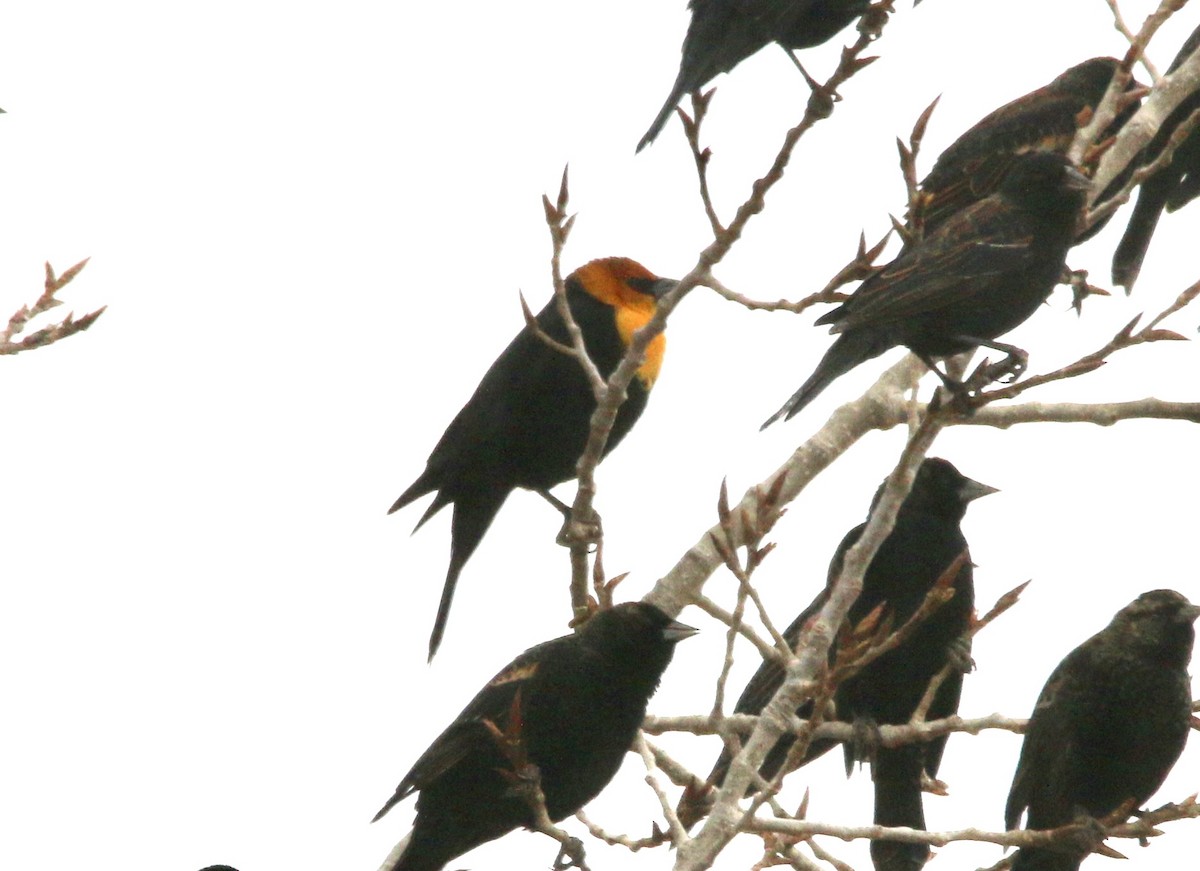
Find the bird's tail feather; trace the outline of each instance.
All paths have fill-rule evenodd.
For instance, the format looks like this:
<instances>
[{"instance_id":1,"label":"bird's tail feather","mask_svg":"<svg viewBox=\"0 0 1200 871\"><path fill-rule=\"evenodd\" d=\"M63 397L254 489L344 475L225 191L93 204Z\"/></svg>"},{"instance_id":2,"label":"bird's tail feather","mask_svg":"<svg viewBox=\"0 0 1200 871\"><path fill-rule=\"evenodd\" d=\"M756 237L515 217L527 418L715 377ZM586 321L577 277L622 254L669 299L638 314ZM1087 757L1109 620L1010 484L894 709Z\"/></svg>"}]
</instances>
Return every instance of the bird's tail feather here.
<instances>
[{"instance_id":1,"label":"bird's tail feather","mask_svg":"<svg viewBox=\"0 0 1200 871\"><path fill-rule=\"evenodd\" d=\"M424 473L405 490L395 501L388 510L388 514L396 512L422 496L439 487L428 467ZM435 509L430 509L419 523L418 527L425 522ZM435 502L439 508L445 505L446 501Z\"/></svg>"},{"instance_id":2,"label":"bird's tail feather","mask_svg":"<svg viewBox=\"0 0 1200 871\"><path fill-rule=\"evenodd\" d=\"M1112 279L1114 284L1123 286L1127 293L1131 292L1139 274L1152 237L1174 180L1169 173L1159 173L1146 181L1142 186L1124 234L1113 256L1112 267Z\"/></svg>"},{"instance_id":3,"label":"bird's tail feather","mask_svg":"<svg viewBox=\"0 0 1200 871\"><path fill-rule=\"evenodd\" d=\"M1078 871L1081 865L1083 857L1066 853L1028 848L1022 848L1017 853L1012 866L1012 871Z\"/></svg>"},{"instance_id":4,"label":"bird's tail feather","mask_svg":"<svg viewBox=\"0 0 1200 871\"><path fill-rule=\"evenodd\" d=\"M903 826L924 830L921 782L924 762L923 748L919 744L896 748L880 748L872 765L875 793L874 823L884 826ZM871 854L876 871L919 871L929 858L928 845L886 841L872 841Z\"/></svg>"},{"instance_id":5,"label":"bird's tail feather","mask_svg":"<svg viewBox=\"0 0 1200 871\"><path fill-rule=\"evenodd\" d=\"M647 146L652 143L665 126L687 89L682 79L682 69L675 83L669 96L663 105L658 114L638 144L635 153L639 153Z\"/></svg>"},{"instance_id":6,"label":"bird's tail feather","mask_svg":"<svg viewBox=\"0 0 1200 871\"><path fill-rule=\"evenodd\" d=\"M862 331L852 331L840 334L806 382L798 389L780 409L763 423L760 429L764 429L781 418L790 419L808 404L833 381L866 360L879 354L889 346L875 348L872 336Z\"/></svg>"},{"instance_id":7,"label":"bird's tail feather","mask_svg":"<svg viewBox=\"0 0 1200 871\"><path fill-rule=\"evenodd\" d=\"M499 492L479 492L471 494L470 499L460 496L455 499L451 532L451 557L436 618L429 641L429 662L434 657L443 637L456 585L463 566L476 549L510 491L504 490ZM440 507L436 501L427 514Z\"/></svg>"}]
</instances>

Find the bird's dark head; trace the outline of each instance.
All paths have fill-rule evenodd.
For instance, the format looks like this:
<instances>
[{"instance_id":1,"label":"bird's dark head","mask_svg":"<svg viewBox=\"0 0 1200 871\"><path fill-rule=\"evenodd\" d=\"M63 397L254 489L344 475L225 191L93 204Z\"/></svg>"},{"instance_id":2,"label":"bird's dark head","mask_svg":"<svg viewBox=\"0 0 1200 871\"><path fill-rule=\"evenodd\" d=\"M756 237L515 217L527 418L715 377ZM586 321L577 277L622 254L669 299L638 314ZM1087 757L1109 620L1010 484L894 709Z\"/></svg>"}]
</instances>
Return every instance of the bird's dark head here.
<instances>
[{"instance_id":1,"label":"bird's dark head","mask_svg":"<svg viewBox=\"0 0 1200 871\"><path fill-rule=\"evenodd\" d=\"M663 647L670 649L678 642L696 633L697 629L675 621L656 606L642 602L629 602L619 604L595 614L580 629L580 637L588 643L608 650L639 651L644 652Z\"/></svg>"},{"instance_id":2,"label":"bird's dark head","mask_svg":"<svg viewBox=\"0 0 1200 871\"><path fill-rule=\"evenodd\" d=\"M1082 98L1090 105L1094 106L1104 94L1119 66L1119 61L1113 57L1096 57L1084 61L1070 68L1057 77L1049 86L1057 91L1067 92ZM1131 80L1131 87L1137 84Z\"/></svg>"},{"instance_id":3,"label":"bird's dark head","mask_svg":"<svg viewBox=\"0 0 1200 871\"><path fill-rule=\"evenodd\" d=\"M578 268L570 277L578 281L585 291L600 301L615 308L626 308L646 311L653 315L656 301L679 283L675 280L659 278L639 263L629 258L619 257L609 257L594 260Z\"/></svg>"},{"instance_id":4,"label":"bird's dark head","mask_svg":"<svg viewBox=\"0 0 1200 871\"><path fill-rule=\"evenodd\" d=\"M918 469L913 485L903 505L903 510L943 516L958 520L964 516L967 504L976 499L998 491L998 489L963 476L953 464L942 458L931 457L924 460ZM884 488L881 484L872 503L872 509L881 497Z\"/></svg>"},{"instance_id":5,"label":"bird's dark head","mask_svg":"<svg viewBox=\"0 0 1200 871\"><path fill-rule=\"evenodd\" d=\"M1117 613L1109 628L1120 633L1127 644L1131 646L1162 648L1172 650L1183 656L1181 665L1185 665L1190 656L1195 634L1193 623L1200 615L1200 606L1193 605L1180 593L1167 589L1159 589L1144 593Z\"/></svg>"},{"instance_id":6,"label":"bird's dark head","mask_svg":"<svg viewBox=\"0 0 1200 871\"><path fill-rule=\"evenodd\" d=\"M1120 611L1115 618L1127 622L1155 622L1165 625L1169 624L1190 625L1200 616L1200 606L1193 605L1181 594L1171 589L1159 589L1144 593Z\"/></svg>"}]
</instances>

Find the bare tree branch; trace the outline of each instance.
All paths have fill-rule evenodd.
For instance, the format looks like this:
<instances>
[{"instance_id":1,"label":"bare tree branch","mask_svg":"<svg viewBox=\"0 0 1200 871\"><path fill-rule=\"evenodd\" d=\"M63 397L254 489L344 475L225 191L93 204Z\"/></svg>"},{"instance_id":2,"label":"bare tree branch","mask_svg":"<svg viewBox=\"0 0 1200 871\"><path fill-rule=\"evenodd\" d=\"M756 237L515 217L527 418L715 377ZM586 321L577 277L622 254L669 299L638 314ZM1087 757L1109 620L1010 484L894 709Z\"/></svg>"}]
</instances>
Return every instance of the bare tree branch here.
<instances>
[{"instance_id":1,"label":"bare tree branch","mask_svg":"<svg viewBox=\"0 0 1200 871\"><path fill-rule=\"evenodd\" d=\"M52 344L89 328L106 309L106 305L77 319L72 311L61 321L28 334L22 339L14 339L23 332L29 321L55 307L63 304L56 296L86 265L89 259L84 259L68 269L60 276L56 275L49 263L45 263L45 278L43 292L31 306L23 306L10 317L6 326L0 333L0 355L12 355Z\"/></svg>"}]
</instances>

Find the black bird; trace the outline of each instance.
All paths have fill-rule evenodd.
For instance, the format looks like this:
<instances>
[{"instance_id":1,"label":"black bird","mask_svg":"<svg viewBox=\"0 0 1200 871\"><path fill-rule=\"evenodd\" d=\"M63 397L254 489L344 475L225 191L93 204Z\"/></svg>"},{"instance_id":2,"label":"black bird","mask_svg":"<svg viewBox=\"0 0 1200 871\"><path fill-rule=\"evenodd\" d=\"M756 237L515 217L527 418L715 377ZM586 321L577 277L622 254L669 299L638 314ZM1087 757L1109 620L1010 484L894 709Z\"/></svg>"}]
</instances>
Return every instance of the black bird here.
<instances>
[{"instance_id":1,"label":"black bird","mask_svg":"<svg viewBox=\"0 0 1200 871\"><path fill-rule=\"evenodd\" d=\"M554 822L574 813L599 794L617 772L678 642L697 630L674 621L655 606L634 601L595 614L577 632L538 645L523 652L490 681L422 755L372 821L378 820L402 799L419 790L414 827L394 869L398 871L435 871L466 851L534 821L530 806L513 788L514 764L484 723L489 722L507 735L516 735L524 758L538 769L548 815Z\"/></svg>"},{"instance_id":2,"label":"black bird","mask_svg":"<svg viewBox=\"0 0 1200 871\"><path fill-rule=\"evenodd\" d=\"M526 325L491 366L474 393L447 428L428 459L425 470L388 510L391 514L433 490L438 493L417 524L417 529L447 504L453 504L451 555L439 608L429 642L430 661L442 639L458 577L509 494L517 487L543 492L575 476L576 464L584 450L596 404L592 390L578 361L549 346ZM604 378L609 377L622 358L634 332L654 316L657 300L678 282L659 278L628 258L606 258L589 262L566 278L567 299L590 356ZM624 438L642 412L663 360L665 335L653 340L620 408L605 449L606 455ZM555 300L551 300L536 317L539 328L552 338L569 346L570 339Z\"/></svg>"},{"instance_id":3,"label":"black bird","mask_svg":"<svg viewBox=\"0 0 1200 871\"><path fill-rule=\"evenodd\" d=\"M1093 110L1102 98L1119 65L1119 61L1111 57L1096 57L1071 67L1048 84L1010 102L984 117L942 152L921 185L922 223L925 233L932 232L953 215L995 191L1019 155L1033 151L1050 151L1065 155L1076 133L1082 113ZM1114 135L1137 109L1136 102L1120 112L1101 138ZM1088 236L1099 230L1094 226Z\"/></svg>"},{"instance_id":4,"label":"black bird","mask_svg":"<svg viewBox=\"0 0 1200 871\"><path fill-rule=\"evenodd\" d=\"M762 427L783 417L789 420L835 379L865 361L902 344L934 369L933 358L957 354L981 346L1001 350L1023 366L1025 352L995 340L1028 319L1049 296L1062 273L1089 182L1063 156L1048 152L1035 152L1017 157L996 192L957 213L864 282L847 301L818 319L816 324L832 324L831 332L840 334L806 382Z\"/></svg>"},{"instance_id":5,"label":"black bird","mask_svg":"<svg viewBox=\"0 0 1200 871\"><path fill-rule=\"evenodd\" d=\"M776 42L789 51L817 46L829 40L869 8L871 0L688 0L692 16L683 45L679 72L670 94L656 118L637 146L639 152L656 138L685 94L699 89L718 74L732 70L735 66L772 42Z\"/></svg>"},{"instance_id":6,"label":"black bird","mask_svg":"<svg viewBox=\"0 0 1200 871\"><path fill-rule=\"evenodd\" d=\"M1129 223L1114 255L1112 269L1113 282L1131 291L1136 281L1152 236L1164 206L1169 213L1178 210L1200 195L1200 132L1195 127L1184 141L1178 145L1169 164L1142 183ZM1183 100L1161 126L1139 159L1140 166L1152 162L1162 153L1170 137L1184 120L1200 107L1200 91L1195 91ZM1200 26L1187 39L1167 72L1175 71L1200 45Z\"/></svg>"},{"instance_id":7,"label":"black bird","mask_svg":"<svg viewBox=\"0 0 1200 871\"><path fill-rule=\"evenodd\" d=\"M997 490L965 477L945 459L928 458L920 466L910 492L898 512L894 528L876 553L864 577L862 592L848 614L848 624L854 626L882 603L898 628L917 611L936 582L960 555L968 555L951 583L956 595L932 613L900 647L879 657L839 686L835 699L838 718L848 722L907 724L932 678L949 660L960 664L967 654L957 642L968 627L974 608L973 572L966 541L960 528L968 503ZM921 793L921 774L937 775L946 737L929 742L876 750L873 765L876 824L924 827ZM829 568L827 586L782 634L794 647L806 627L826 603L829 591L839 576L845 554L857 542L865 527L865 522L848 532L837 547ZM735 713L758 714L777 692L786 674L776 662L764 662L750 681L735 706ZM872 842L872 856L880 870L920 868L929 852L924 845ZM941 686L929 710L929 718L947 717L957 711L963 676L957 669ZM784 735L766 756L760 772L768 780L777 774L795 740L793 735ZM722 784L732 758L726 748L707 779L710 784ZM862 761L863 747L844 745L848 775L855 761ZM825 753L833 744L824 741L810 746L805 763ZM801 718L812 716L811 701L796 712ZM686 826L698 818L695 812L683 807ZM872 511L882 495L882 484L871 503Z\"/></svg>"},{"instance_id":8,"label":"black bird","mask_svg":"<svg viewBox=\"0 0 1200 871\"><path fill-rule=\"evenodd\" d=\"M1034 830L1051 829L1075 822L1079 817L1103 818L1130 801L1136 810L1158 790L1183 749L1189 729L1192 695L1187 671L1195 636L1193 624L1200 609L1174 590L1155 590L1143 594L1117 613L1109 625L1068 654L1051 674L1038 699L1027 728L1005 811L1006 828L1016 829L1023 811L1028 810L1026 827ZM1022 848L1017 854L1012 871L1076 871L1087 854Z\"/></svg>"}]
</instances>

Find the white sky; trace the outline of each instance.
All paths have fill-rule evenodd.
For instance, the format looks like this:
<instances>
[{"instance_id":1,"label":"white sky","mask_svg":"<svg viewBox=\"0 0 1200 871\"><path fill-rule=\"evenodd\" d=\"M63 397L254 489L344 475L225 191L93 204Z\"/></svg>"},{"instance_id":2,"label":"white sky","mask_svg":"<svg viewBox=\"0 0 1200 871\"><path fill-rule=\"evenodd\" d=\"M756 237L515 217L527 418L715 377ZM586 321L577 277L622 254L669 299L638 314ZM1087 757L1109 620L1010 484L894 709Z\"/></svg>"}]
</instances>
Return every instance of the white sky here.
<instances>
[{"instance_id":1,"label":"white sky","mask_svg":"<svg viewBox=\"0 0 1200 871\"><path fill-rule=\"evenodd\" d=\"M599 255L630 255L663 276L682 276L709 238L679 124L636 159L633 148L673 81L687 18L682 2L431 4L214 2L192 15L176 4L41 2L7 15L0 54L0 316L37 297L44 259L59 269L94 258L63 297L78 312L110 306L92 330L53 348L0 361L3 432L0 802L0 868L44 871L81 861L98 870L189 871L220 861L245 871L373 869L410 823L412 802L367 825L413 760L489 676L523 648L565 631L567 554L552 543L559 519L535 495L515 493L465 571L440 657L428 668L423 654L448 558L448 512L410 539L420 508L389 518L383 512L420 471L435 440L521 323L518 288L536 309L549 297L548 244L540 201L570 162L576 228L564 258L568 269ZM945 432L933 450L1002 492L973 506L967 518L981 608L1022 580L1035 579L1019 608L979 637L960 713L1026 715L1050 668L1141 591L1169 585L1200 601L1196 564L1197 429L1185 423L1142 422ZM1102 0L931 0L915 12L902 0L873 66L843 88L844 103L799 147L787 178L717 274L727 285L757 298L798 297L819 288L852 254L860 229L876 239L904 205L893 140L941 92L920 168L977 118L1087 57L1124 51ZM858 395L894 357L860 366L789 424L756 430L809 372L830 340L809 315L749 314L699 289L672 320L665 368L641 424L600 469L608 571L631 571L622 593L640 597L711 524L721 477L735 495L765 477L841 402ZM904 435L873 434L803 494L774 532L780 547L759 574L761 591L783 624L819 590L834 545L864 514ZM781 51L771 50L722 78L706 133L718 206L728 217L802 110L807 92ZM1077 320L1064 289L1012 337L1044 372L1099 346L1138 311L1157 312L1195 279L1200 205L1163 219L1134 296L1095 300ZM1020 739L992 734L951 739L942 770L954 798L926 800L930 828L998 827ZM1092 377L1036 392L1035 400L1198 399L1196 344L1166 343L1125 351ZM681 646L651 712L701 712L710 706L724 630L692 608L682 615L704 633ZM870 819L869 777L844 778L835 753L793 778L787 805L812 788L811 818L862 824ZM609 829L645 836L655 804L633 757L618 781L588 812ZM1200 825L1176 822L1147 851L1121 841L1129 870L1190 866L1200 846ZM544 867L556 849L540 837L519 832L462 859L455 868ZM671 867L665 850L638 855L588 842L593 870ZM1200 748L1194 738L1154 806L1200 789ZM1103 282L1123 218L1069 259ZM953 845L930 868L976 868L1001 858L991 845ZM1151 57L1164 68L1198 17L1189 7L1164 32ZM681 737L669 746L706 772L717 741ZM839 42L803 57L820 79L831 71ZM717 867L746 868L760 855L749 838ZM866 846L825 842L839 856L867 870ZM756 664L747 646L730 685L734 696ZM706 591L732 602L733 579L719 573ZM1166 324L1194 336L1200 309ZM1131 22L1154 4L1129 0Z\"/></svg>"}]
</instances>

